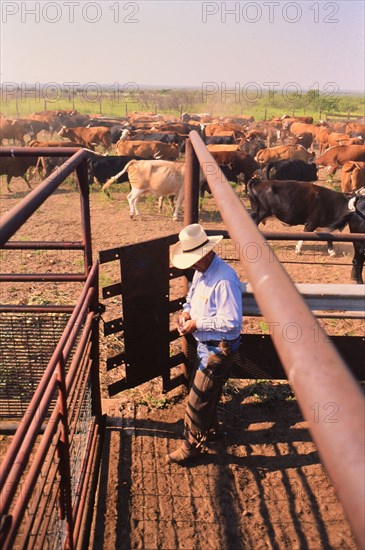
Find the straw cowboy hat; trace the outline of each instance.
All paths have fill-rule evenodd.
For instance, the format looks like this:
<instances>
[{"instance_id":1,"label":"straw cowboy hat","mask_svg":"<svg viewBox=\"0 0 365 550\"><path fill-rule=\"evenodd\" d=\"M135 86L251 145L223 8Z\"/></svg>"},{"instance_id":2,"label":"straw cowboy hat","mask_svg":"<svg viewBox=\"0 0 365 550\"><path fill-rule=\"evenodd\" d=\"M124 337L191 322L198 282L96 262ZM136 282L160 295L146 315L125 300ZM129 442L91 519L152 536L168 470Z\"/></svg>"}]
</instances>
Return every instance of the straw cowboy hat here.
<instances>
[{"instance_id":1,"label":"straw cowboy hat","mask_svg":"<svg viewBox=\"0 0 365 550\"><path fill-rule=\"evenodd\" d=\"M174 266L181 269L186 269L191 267L198 261L205 256L223 239L223 235L211 236L207 236L202 226L196 223L186 226L179 234L179 241L171 248L171 261Z\"/></svg>"}]
</instances>

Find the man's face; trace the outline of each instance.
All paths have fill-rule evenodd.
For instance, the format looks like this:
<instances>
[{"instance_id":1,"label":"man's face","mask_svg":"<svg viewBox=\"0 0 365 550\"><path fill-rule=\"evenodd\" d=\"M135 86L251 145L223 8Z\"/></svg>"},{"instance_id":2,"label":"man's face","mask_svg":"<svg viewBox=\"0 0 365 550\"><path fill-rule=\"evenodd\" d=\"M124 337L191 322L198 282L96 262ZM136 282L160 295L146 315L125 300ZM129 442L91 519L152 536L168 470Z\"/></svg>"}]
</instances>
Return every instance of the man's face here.
<instances>
[{"instance_id":1,"label":"man's face","mask_svg":"<svg viewBox=\"0 0 365 550\"><path fill-rule=\"evenodd\" d=\"M208 268L214 256L214 252L210 250L210 252L195 263L192 267L192 269L194 269L200 272L204 273Z\"/></svg>"}]
</instances>

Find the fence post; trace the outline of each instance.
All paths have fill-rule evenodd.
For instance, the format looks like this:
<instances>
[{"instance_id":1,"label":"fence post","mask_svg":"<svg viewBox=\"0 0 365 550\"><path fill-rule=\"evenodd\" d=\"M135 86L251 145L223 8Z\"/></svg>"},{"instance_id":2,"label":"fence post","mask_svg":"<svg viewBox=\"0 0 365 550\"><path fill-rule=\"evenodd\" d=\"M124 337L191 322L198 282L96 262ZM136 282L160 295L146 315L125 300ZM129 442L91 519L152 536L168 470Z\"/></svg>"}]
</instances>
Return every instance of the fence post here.
<instances>
[{"instance_id":1,"label":"fence post","mask_svg":"<svg viewBox=\"0 0 365 550\"><path fill-rule=\"evenodd\" d=\"M194 223L198 223L199 219L199 180L200 168L198 159L191 143L190 139L187 139L185 153L185 179L184 183L185 187L184 218L184 226ZM184 377L189 380L193 368L194 358L196 354L196 349L190 335L182 337L182 350L186 358L186 363L182 368ZM188 280L185 276L183 291L185 296L188 291Z\"/></svg>"},{"instance_id":2,"label":"fence post","mask_svg":"<svg viewBox=\"0 0 365 550\"><path fill-rule=\"evenodd\" d=\"M199 219L199 162L189 138L186 142L185 173L185 179L184 183L185 187L184 220L184 226L194 223L197 223Z\"/></svg>"}]
</instances>

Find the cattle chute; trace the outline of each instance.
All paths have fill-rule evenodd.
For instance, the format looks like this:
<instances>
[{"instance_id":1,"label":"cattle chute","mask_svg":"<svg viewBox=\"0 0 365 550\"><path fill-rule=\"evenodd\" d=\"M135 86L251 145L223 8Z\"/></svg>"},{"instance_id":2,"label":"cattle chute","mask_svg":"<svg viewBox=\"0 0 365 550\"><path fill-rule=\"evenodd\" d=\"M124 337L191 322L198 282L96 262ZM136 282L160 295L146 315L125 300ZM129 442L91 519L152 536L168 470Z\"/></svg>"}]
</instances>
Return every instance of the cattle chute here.
<instances>
[{"instance_id":1,"label":"cattle chute","mask_svg":"<svg viewBox=\"0 0 365 550\"><path fill-rule=\"evenodd\" d=\"M88 153L77 149L3 148L0 156L61 156L70 157L61 168L40 184L3 217L1 224L1 248L6 251L21 251L26 255L31 250L51 250L61 252L78 251L82 256L83 271L75 273L6 273L1 276L2 282L55 284L64 282L82 285L73 302L65 305L53 304L3 304L0 309L0 328L1 334L0 353L4 361L0 386L0 427L12 436L6 454L2 461L0 477L0 544L3 549L17 548L74 547L81 543L89 521L99 457L103 421L100 401L98 331L98 263L92 260L89 208L89 191L86 162ZM11 238L32 216L73 170L77 173L80 202L81 239L73 241L47 242L17 241Z\"/></svg>"}]
</instances>

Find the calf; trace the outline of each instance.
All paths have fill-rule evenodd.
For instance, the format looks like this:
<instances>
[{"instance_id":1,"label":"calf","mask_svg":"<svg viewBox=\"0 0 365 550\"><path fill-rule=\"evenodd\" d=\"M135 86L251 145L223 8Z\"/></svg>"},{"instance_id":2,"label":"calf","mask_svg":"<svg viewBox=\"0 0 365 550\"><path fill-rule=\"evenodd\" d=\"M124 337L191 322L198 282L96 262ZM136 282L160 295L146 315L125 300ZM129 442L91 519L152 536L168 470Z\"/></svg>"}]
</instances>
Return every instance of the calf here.
<instances>
[{"instance_id":1,"label":"calf","mask_svg":"<svg viewBox=\"0 0 365 550\"><path fill-rule=\"evenodd\" d=\"M359 193L354 200L350 201L350 208L353 207L353 211L347 213L330 227L331 231L337 229L341 230L348 224L351 233L365 233L365 197ZM354 254L352 262L353 266L351 272L351 279L356 281L359 284L363 284L363 279L362 275L365 256L365 241L356 241L358 242L353 242Z\"/></svg>"},{"instance_id":2,"label":"calf","mask_svg":"<svg viewBox=\"0 0 365 550\"><path fill-rule=\"evenodd\" d=\"M317 181L317 168L315 164L311 163L307 163L301 160L285 160L269 164L262 169L262 177L269 180L287 180L304 181L308 182Z\"/></svg>"},{"instance_id":3,"label":"calf","mask_svg":"<svg viewBox=\"0 0 365 550\"><path fill-rule=\"evenodd\" d=\"M32 166L37 166L38 157L0 157L0 175L7 175L7 190L11 193L10 185L11 179L17 177L23 178L27 185L29 190L31 188L30 184L26 176L27 170Z\"/></svg>"},{"instance_id":4,"label":"calf","mask_svg":"<svg viewBox=\"0 0 365 550\"><path fill-rule=\"evenodd\" d=\"M251 204L253 221L258 225L269 216L274 216L284 223L291 225L304 224L304 231L309 232L319 228L328 227L350 211L348 205L350 196L312 183L301 182L289 180L285 181L276 180L263 182L254 177L248 184L248 191ZM296 253L300 255L303 241L299 241L296 246ZM330 255L335 255L332 244L328 241L328 251Z\"/></svg>"}]
</instances>

